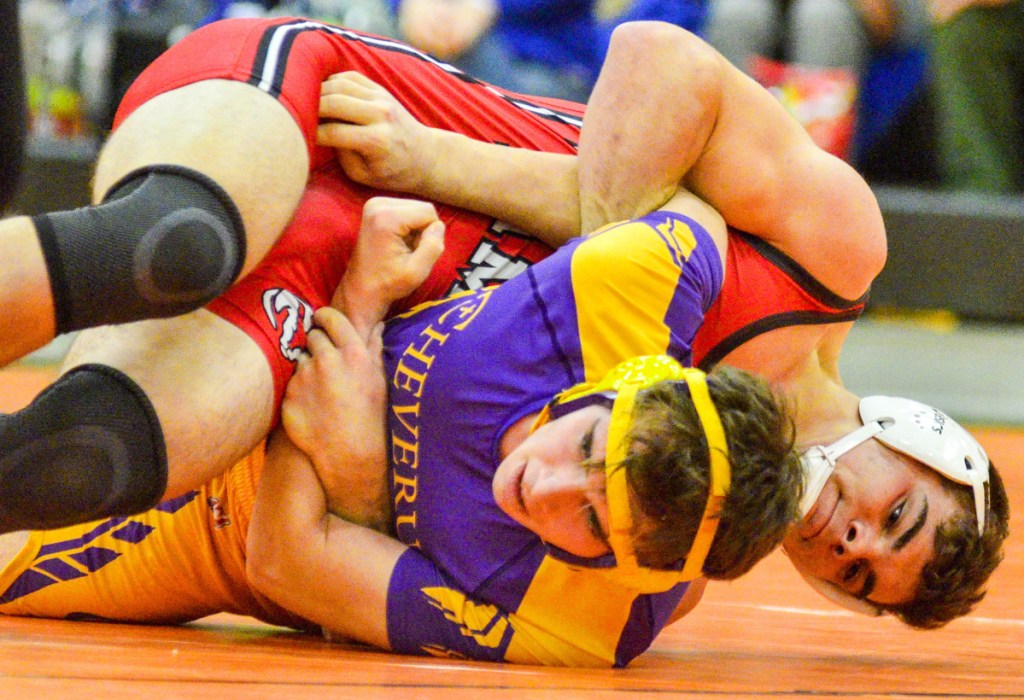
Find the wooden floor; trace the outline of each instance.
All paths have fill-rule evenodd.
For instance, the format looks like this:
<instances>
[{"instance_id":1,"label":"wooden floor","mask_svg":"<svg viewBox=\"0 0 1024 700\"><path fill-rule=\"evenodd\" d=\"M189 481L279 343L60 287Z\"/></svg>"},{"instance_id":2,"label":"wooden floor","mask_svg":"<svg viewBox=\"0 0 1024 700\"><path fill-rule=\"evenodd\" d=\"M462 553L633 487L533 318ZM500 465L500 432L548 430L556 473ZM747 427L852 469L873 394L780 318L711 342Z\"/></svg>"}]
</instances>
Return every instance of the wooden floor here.
<instances>
[{"instance_id":1,"label":"wooden floor","mask_svg":"<svg viewBox=\"0 0 1024 700\"><path fill-rule=\"evenodd\" d=\"M934 632L911 631L890 619L863 619L829 606L803 584L780 554L768 558L747 577L735 583L711 585L697 611L664 632L650 651L624 670L576 670L505 666L383 654L354 646L333 644L229 616L216 616L182 629L0 618L0 699L99 698L103 700L193 698L301 699L309 698L561 700L572 698L830 698L1024 698L1024 457L1024 433L1001 430L977 432L1007 482L1015 509L1006 560L993 579L990 593L973 615ZM0 371L0 411L15 409L47 380L47 373L24 369Z\"/></svg>"}]
</instances>

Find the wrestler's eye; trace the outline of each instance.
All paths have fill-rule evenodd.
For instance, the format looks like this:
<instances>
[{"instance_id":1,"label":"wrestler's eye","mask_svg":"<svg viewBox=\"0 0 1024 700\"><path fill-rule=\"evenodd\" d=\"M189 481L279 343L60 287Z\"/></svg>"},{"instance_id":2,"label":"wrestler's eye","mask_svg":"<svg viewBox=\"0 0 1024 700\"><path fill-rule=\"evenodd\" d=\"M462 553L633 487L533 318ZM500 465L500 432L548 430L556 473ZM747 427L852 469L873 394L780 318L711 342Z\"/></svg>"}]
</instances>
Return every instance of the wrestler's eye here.
<instances>
[{"instance_id":1,"label":"wrestler's eye","mask_svg":"<svg viewBox=\"0 0 1024 700\"><path fill-rule=\"evenodd\" d=\"M591 460L594 438L595 424L586 430L580 441L580 451L584 462L588 462Z\"/></svg>"},{"instance_id":2,"label":"wrestler's eye","mask_svg":"<svg viewBox=\"0 0 1024 700\"><path fill-rule=\"evenodd\" d=\"M886 528L891 530L897 526L906 507L906 501L902 501L899 505L895 507L886 520Z\"/></svg>"},{"instance_id":3,"label":"wrestler's eye","mask_svg":"<svg viewBox=\"0 0 1024 700\"><path fill-rule=\"evenodd\" d=\"M585 509L588 528L594 537L604 543L608 543L608 537L601 523L596 510L593 504L588 504Z\"/></svg>"}]
</instances>

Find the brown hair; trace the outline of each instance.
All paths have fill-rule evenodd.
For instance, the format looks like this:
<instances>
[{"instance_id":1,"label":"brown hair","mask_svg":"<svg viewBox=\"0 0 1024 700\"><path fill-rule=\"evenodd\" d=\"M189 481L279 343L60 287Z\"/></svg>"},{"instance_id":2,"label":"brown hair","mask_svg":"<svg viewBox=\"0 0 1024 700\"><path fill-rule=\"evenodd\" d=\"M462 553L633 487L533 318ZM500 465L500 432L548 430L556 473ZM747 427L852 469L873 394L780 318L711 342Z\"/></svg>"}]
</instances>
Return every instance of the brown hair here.
<instances>
[{"instance_id":1,"label":"brown hair","mask_svg":"<svg viewBox=\"0 0 1024 700\"><path fill-rule=\"evenodd\" d=\"M961 512L937 528L934 543L935 555L923 568L920 583L913 599L907 603L882 607L908 625L922 629L934 629L970 612L985 595L987 581L1004 556L1002 546L1009 533L1009 503L1005 487L999 474L990 461L989 508L987 512L984 532L979 534L972 490L969 486L958 484L947 479L943 480L946 490L954 495Z\"/></svg>"},{"instance_id":2,"label":"brown hair","mask_svg":"<svg viewBox=\"0 0 1024 700\"><path fill-rule=\"evenodd\" d=\"M709 377L708 388L725 430L731 469L731 488L723 504L719 525L703 570L707 578L732 579L741 575L780 544L787 528L798 519L798 506L802 491L802 471L794 445L795 427L786 407L764 381L738 369L720 366ZM707 441L689 393L672 382L661 382L638 394L628 439L629 455L623 462L636 518L634 545L639 562L651 568L668 568L685 558L690 549L709 495L710 461Z\"/></svg>"}]
</instances>

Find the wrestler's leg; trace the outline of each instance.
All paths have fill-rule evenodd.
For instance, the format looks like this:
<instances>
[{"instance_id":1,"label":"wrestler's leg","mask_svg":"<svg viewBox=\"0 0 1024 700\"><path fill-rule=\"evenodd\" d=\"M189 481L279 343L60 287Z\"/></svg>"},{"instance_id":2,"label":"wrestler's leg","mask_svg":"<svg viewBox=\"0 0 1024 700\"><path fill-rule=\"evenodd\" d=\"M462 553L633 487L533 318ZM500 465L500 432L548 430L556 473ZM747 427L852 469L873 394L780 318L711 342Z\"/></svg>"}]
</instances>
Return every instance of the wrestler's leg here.
<instances>
[{"instance_id":1,"label":"wrestler's leg","mask_svg":"<svg viewBox=\"0 0 1024 700\"><path fill-rule=\"evenodd\" d=\"M291 623L290 616L273 615L276 610L260 605L250 591L244 571L246 533L254 488L253 465L260 459L241 461L225 474L206 484L134 517L99 520L53 531L19 533L13 538L25 545L0 561L0 615L82 619L90 617L135 622L180 623L218 612L255 615L277 622Z\"/></svg>"},{"instance_id":2,"label":"wrestler's leg","mask_svg":"<svg viewBox=\"0 0 1024 700\"><path fill-rule=\"evenodd\" d=\"M264 255L288 223L299 201L306 183L309 167L308 151L303 134L288 111L273 97L254 87L237 81L211 80L196 83L156 96L135 110L112 135L99 157L94 185L94 201L98 201L115 182L134 170L153 164L176 164L199 171L210 178L225 190L241 214L247 238L247 255L242 274L249 271Z\"/></svg>"},{"instance_id":3,"label":"wrestler's leg","mask_svg":"<svg viewBox=\"0 0 1024 700\"><path fill-rule=\"evenodd\" d=\"M205 304L261 259L290 219L305 185L309 164L306 142L295 120L277 100L254 87L238 82L211 79L158 95L135 110L113 134L99 156L94 186L94 207L30 219L20 216L0 222L0 340L0 365L44 345L58 333L99 325L181 314Z\"/></svg>"},{"instance_id":4,"label":"wrestler's leg","mask_svg":"<svg viewBox=\"0 0 1024 700\"><path fill-rule=\"evenodd\" d=\"M113 515L128 515L145 511L161 500L194 489L245 456L268 432L273 415L274 386L265 357L255 342L235 326L203 309L183 316L82 331L69 353L64 373L26 408L0 419L0 533L27 529L50 530Z\"/></svg>"},{"instance_id":5,"label":"wrestler's leg","mask_svg":"<svg viewBox=\"0 0 1024 700\"><path fill-rule=\"evenodd\" d=\"M178 317L81 331L67 356L64 371L90 362L120 369L134 381L151 402L157 416L167 453L167 486L162 498L171 498L195 488L226 470L246 455L268 434L274 414L274 386L267 360L255 342L239 328L208 311L200 310Z\"/></svg>"}]
</instances>

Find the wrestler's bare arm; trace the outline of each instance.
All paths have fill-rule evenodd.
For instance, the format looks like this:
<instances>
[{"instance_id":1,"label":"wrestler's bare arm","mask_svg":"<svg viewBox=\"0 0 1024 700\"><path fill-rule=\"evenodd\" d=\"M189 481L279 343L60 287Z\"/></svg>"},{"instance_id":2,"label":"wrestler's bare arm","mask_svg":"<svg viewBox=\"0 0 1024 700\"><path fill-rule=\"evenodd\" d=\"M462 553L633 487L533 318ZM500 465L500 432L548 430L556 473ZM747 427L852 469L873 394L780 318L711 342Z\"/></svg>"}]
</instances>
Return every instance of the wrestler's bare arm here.
<instances>
[{"instance_id":1,"label":"wrestler's bare arm","mask_svg":"<svg viewBox=\"0 0 1024 700\"><path fill-rule=\"evenodd\" d=\"M582 222L585 229L641 214L660 204L679 182L714 206L731 225L766 239L790 255L835 292L852 299L861 295L885 262L885 235L880 210L866 182L847 164L818 148L803 129L766 90L742 73L702 40L679 27L655 22L621 24L614 33L607 58L589 104L579 148ZM635 89L640 74L650 89ZM630 118L621 117L627 104Z\"/></svg>"},{"instance_id":2,"label":"wrestler's bare arm","mask_svg":"<svg viewBox=\"0 0 1024 700\"><path fill-rule=\"evenodd\" d=\"M377 197L366 202L356 249L334 300L348 311L347 315L327 306L314 314L314 329L308 334L307 353L300 357L296 371L288 385L282 406L282 423L291 441L307 455L326 491L329 510L345 519L384 531L389 521L385 418L387 394L382 361L381 324L391 304L422 284L442 251L444 228L432 204L411 200Z\"/></svg>"},{"instance_id":3,"label":"wrestler's bare arm","mask_svg":"<svg viewBox=\"0 0 1024 700\"><path fill-rule=\"evenodd\" d=\"M271 438L248 534L246 570L250 584L258 591L294 613L334 633L385 649L389 648L386 621L386 601L389 579L397 561L406 548L399 542L377 532L348 522L328 513L325 494L308 457L291 442L283 431L278 430Z\"/></svg>"},{"instance_id":4,"label":"wrestler's bare arm","mask_svg":"<svg viewBox=\"0 0 1024 700\"><path fill-rule=\"evenodd\" d=\"M389 304L420 284L441 251L442 227L431 204L379 197L366 204L360 237L339 296L363 309L378 309L378 317L365 316L363 321L374 326L368 337L335 308L321 308L314 317L317 327L308 335L308 355L301 359L286 392L282 408L282 426L271 438L249 532L247 573L253 586L277 603L331 631L387 649L386 599L390 575L405 546L382 534L390 522L387 474L386 387L381 358L381 322Z\"/></svg>"},{"instance_id":5,"label":"wrestler's bare arm","mask_svg":"<svg viewBox=\"0 0 1024 700\"><path fill-rule=\"evenodd\" d=\"M678 27L654 21L624 24L616 30L602 73L589 104L581 138L578 177L569 157L501 147L419 126L384 89L363 78L341 77L325 84L320 116L349 121L320 128L320 144L343 148L340 162L354 179L451 203L502 218L555 244L604 224L644 214L667 202L680 183L718 209L731 225L766 239L799 261L837 293L852 298L860 297L885 262L885 234L880 212L868 185L849 165L819 149L803 129L767 91L737 70L701 39ZM638 89L637 76L643 76L643 89Z\"/></svg>"},{"instance_id":6,"label":"wrestler's bare arm","mask_svg":"<svg viewBox=\"0 0 1024 700\"><path fill-rule=\"evenodd\" d=\"M338 149L339 160L349 178L370 186L407 193L493 216L533 235L556 247L580 232L575 157L482 143L458 133L422 126L387 90L359 73L347 72L330 77L323 85L319 114L324 121L318 129L318 144Z\"/></svg>"}]
</instances>

